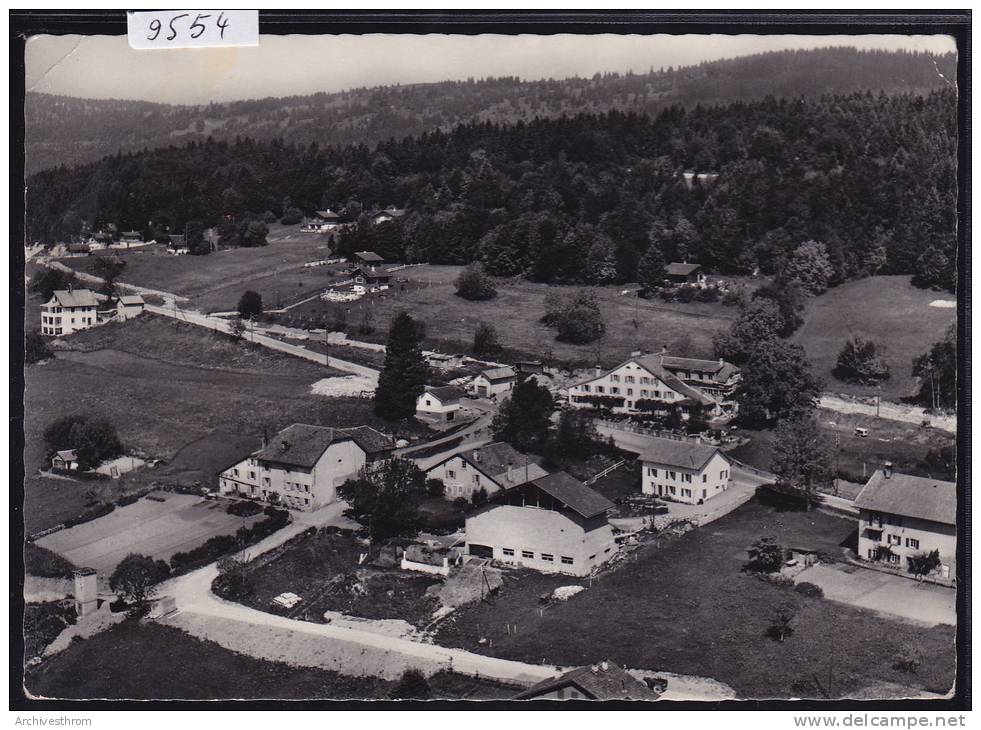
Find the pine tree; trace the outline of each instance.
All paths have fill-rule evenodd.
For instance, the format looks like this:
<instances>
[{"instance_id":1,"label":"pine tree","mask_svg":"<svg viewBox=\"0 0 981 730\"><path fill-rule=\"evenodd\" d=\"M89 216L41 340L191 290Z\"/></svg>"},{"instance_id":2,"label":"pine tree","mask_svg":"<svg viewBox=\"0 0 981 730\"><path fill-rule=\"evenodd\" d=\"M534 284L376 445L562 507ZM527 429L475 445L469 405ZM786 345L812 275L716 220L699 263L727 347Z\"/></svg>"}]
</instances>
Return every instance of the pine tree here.
<instances>
[{"instance_id":1,"label":"pine tree","mask_svg":"<svg viewBox=\"0 0 981 730\"><path fill-rule=\"evenodd\" d=\"M393 320L389 334L384 366L379 378L374 398L374 409L376 414L388 420L395 420L411 416L415 413L416 400L423 391L430 371L423 358L420 345L420 337L417 324L409 314L401 312Z\"/></svg>"},{"instance_id":2,"label":"pine tree","mask_svg":"<svg viewBox=\"0 0 981 730\"><path fill-rule=\"evenodd\" d=\"M657 241L652 241L646 252L641 258L638 265L637 278L643 291L648 292L659 289L663 284L665 276L665 261L663 253Z\"/></svg>"}]
</instances>

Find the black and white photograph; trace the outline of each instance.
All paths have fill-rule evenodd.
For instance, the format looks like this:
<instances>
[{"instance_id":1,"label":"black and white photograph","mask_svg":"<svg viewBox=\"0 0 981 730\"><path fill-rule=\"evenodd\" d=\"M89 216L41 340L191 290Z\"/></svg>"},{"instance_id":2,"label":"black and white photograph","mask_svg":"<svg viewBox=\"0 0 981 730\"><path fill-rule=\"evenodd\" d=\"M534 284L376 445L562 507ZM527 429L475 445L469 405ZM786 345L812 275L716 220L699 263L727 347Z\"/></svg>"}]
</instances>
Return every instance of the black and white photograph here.
<instances>
[{"instance_id":1,"label":"black and white photograph","mask_svg":"<svg viewBox=\"0 0 981 730\"><path fill-rule=\"evenodd\" d=\"M904 699L926 713L964 701L969 573L969 429L964 362L970 327L967 227L964 39L936 27L967 22L969 12L918 25L817 25L786 34L744 18L737 32L695 32L642 21L604 30L420 26L277 31L253 11L174 10L115 14L116 32L31 32L21 40L23 190L12 180L11 359L24 393L12 391L10 516L13 635L12 682L22 702L87 701L345 701L355 707L581 708L591 701L632 709L729 708L776 700L782 709Z\"/></svg>"}]
</instances>

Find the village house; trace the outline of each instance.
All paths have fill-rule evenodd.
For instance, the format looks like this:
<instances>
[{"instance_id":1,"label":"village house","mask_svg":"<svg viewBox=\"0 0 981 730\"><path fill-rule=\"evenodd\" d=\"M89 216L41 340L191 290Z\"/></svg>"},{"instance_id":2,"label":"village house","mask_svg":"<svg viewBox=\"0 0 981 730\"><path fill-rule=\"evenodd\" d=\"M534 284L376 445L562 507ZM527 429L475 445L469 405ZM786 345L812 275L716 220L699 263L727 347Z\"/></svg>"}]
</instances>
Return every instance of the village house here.
<instances>
[{"instance_id":1,"label":"village house","mask_svg":"<svg viewBox=\"0 0 981 730\"><path fill-rule=\"evenodd\" d=\"M116 317L117 321L125 321L139 316L145 309L145 302L141 295L124 295L119 297L116 307Z\"/></svg>"},{"instance_id":2,"label":"village house","mask_svg":"<svg viewBox=\"0 0 981 730\"><path fill-rule=\"evenodd\" d=\"M261 448L221 472L219 476L219 490L220 494L245 496L303 511L310 511L334 502L337 498L336 488L348 479L356 476L365 465L386 458L395 447L390 438L367 426L343 429L303 424L293 424L280 432Z\"/></svg>"},{"instance_id":3,"label":"village house","mask_svg":"<svg viewBox=\"0 0 981 730\"><path fill-rule=\"evenodd\" d=\"M474 493L483 488L488 495L546 475L547 471L540 467L533 458L515 450L510 444L499 442L454 454L426 470L426 477L440 479L445 485L444 498L450 500L460 498L471 500Z\"/></svg>"},{"instance_id":4,"label":"village house","mask_svg":"<svg viewBox=\"0 0 981 730\"><path fill-rule=\"evenodd\" d=\"M518 700L567 700L571 699L586 700L656 700L661 695L611 661L603 661L597 664L575 668L556 677L544 680L523 691L514 697Z\"/></svg>"},{"instance_id":5,"label":"village house","mask_svg":"<svg viewBox=\"0 0 981 730\"><path fill-rule=\"evenodd\" d=\"M374 213L368 218L371 225L379 225L379 224L392 221L402 217L406 214L407 210L393 207L389 207Z\"/></svg>"},{"instance_id":6,"label":"village house","mask_svg":"<svg viewBox=\"0 0 981 730\"><path fill-rule=\"evenodd\" d=\"M74 471L79 469L79 463L75 449L57 451L52 458L51 463L52 469L67 471Z\"/></svg>"},{"instance_id":7,"label":"village house","mask_svg":"<svg viewBox=\"0 0 981 730\"><path fill-rule=\"evenodd\" d=\"M301 228L302 232L323 233L332 231L341 227L351 225L353 221L340 217L340 215L328 208L329 209L316 211L314 215L306 218L305 219Z\"/></svg>"},{"instance_id":8,"label":"village house","mask_svg":"<svg viewBox=\"0 0 981 730\"><path fill-rule=\"evenodd\" d=\"M699 504L725 491L731 482L731 460L718 448L702 443L664 438L653 438L639 458L642 469L642 493L688 504Z\"/></svg>"},{"instance_id":9,"label":"village house","mask_svg":"<svg viewBox=\"0 0 981 730\"><path fill-rule=\"evenodd\" d=\"M496 368L490 368L482 371L472 380L471 389L480 397L494 398L509 394L516 384L517 375L511 367L505 366Z\"/></svg>"},{"instance_id":10,"label":"village house","mask_svg":"<svg viewBox=\"0 0 981 730\"><path fill-rule=\"evenodd\" d=\"M417 399L416 410L416 417L421 420L426 420L441 423L454 421L461 408L461 399L465 394L461 389L454 386L444 386L438 387L428 386Z\"/></svg>"},{"instance_id":11,"label":"village house","mask_svg":"<svg viewBox=\"0 0 981 730\"><path fill-rule=\"evenodd\" d=\"M53 292L52 298L41 306L41 334L54 336L67 335L94 326L98 323L97 309L101 296L87 289L61 290Z\"/></svg>"},{"instance_id":12,"label":"village house","mask_svg":"<svg viewBox=\"0 0 981 730\"><path fill-rule=\"evenodd\" d=\"M378 288L389 285L391 281L391 275L386 271L367 266L360 266L355 268L350 272L354 283L371 288Z\"/></svg>"},{"instance_id":13,"label":"village house","mask_svg":"<svg viewBox=\"0 0 981 730\"><path fill-rule=\"evenodd\" d=\"M704 284L706 280L701 265L697 264L681 263L670 263L665 268L666 279L669 283L677 285L690 284Z\"/></svg>"},{"instance_id":14,"label":"village house","mask_svg":"<svg viewBox=\"0 0 981 730\"><path fill-rule=\"evenodd\" d=\"M443 370L449 370L458 368L463 364L464 356L461 354L449 354L433 352L425 353L425 358L429 366L435 368Z\"/></svg>"},{"instance_id":15,"label":"village house","mask_svg":"<svg viewBox=\"0 0 981 730\"><path fill-rule=\"evenodd\" d=\"M594 376L582 380L568 388L570 405L580 408L593 407L599 402L613 400L610 408L614 413L635 414L643 411L637 407L638 401L659 401L662 407L656 412L663 412L672 404L678 406L682 418L687 420L694 408L700 408L710 417L728 416L735 412L737 406L731 399L732 391L728 390L729 372L724 373L726 387L721 387L711 380L703 381L693 378L689 382L699 382L698 386L688 384L669 370L665 363L665 355L643 354L636 352L627 360L605 373L598 367ZM730 377L738 377L738 371Z\"/></svg>"},{"instance_id":16,"label":"village house","mask_svg":"<svg viewBox=\"0 0 981 730\"><path fill-rule=\"evenodd\" d=\"M373 251L364 251L360 252L355 252L354 257L359 264L364 267L372 268L372 269L384 263L385 259Z\"/></svg>"},{"instance_id":17,"label":"village house","mask_svg":"<svg viewBox=\"0 0 981 730\"><path fill-rule=\"evenodd\" d=\"M617 549L607 514L614 504L564 471L537 478L491 495L489 501L469 514L466 520L466 553L470 555L523 566L541 571L585 576L611 558Z\"/></svg>"},{"instance_id":18,"label":"village house","mask_svg":"<svg viewBox=\"0 0 981 730\"><path fill-rule=\"evenodd\" d=\"M741 379L741 372L739 368L721 359L715 360L675 357L664 354L661 363L664 369L692 387L710 396L717 401L723 414L735 414L737 405L734 399L734 393Z\"/></svg>"},{"instance_id":19,"label":"village house","mask_svg":"<svg viewBox=\"0 0 981 730\"><path fill-rule=\"evenodd\" d=\"M120 242L126 244L143 244L143 237L141 233L137 231L126 231L121 234Z\"/></svg>"},{"instance_id":20,"label":"village house","mask_svg":"<svg viewBox=\"0 0 981 730\"><path fill-rule=\"evenodd\" d=\"M92 245L86 242L71 242L66 247L66 255L70 257L89 256L92 250Z\"/></svg>"},{"instance_id":21,"label":"village house","mask_svg":"<svg viewBox=\"0 0 981 730\"><path fill-rule=\"evenodd\" d=\"M940 573L944 578L953 577L956 565L956 483L896 473L888 462L883 469L875 471L855 500L855 506L859 511L858 554L860 558L871 561L882 561L894 566L909 569L909 558L938 550L940 558Z\"/></svg>"}]
</instances>

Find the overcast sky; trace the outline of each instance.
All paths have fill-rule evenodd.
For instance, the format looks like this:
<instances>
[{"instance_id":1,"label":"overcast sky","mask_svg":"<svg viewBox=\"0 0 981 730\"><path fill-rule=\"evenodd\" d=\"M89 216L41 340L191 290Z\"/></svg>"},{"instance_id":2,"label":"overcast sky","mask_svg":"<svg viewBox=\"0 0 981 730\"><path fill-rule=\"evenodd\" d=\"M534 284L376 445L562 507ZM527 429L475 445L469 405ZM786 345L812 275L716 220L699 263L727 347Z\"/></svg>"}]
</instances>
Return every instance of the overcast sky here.
<instances>
[{"instance_id":1,"label":"overcast sky","mask_svg":"<svg viewBox=\"0 0 981 730\"><path fill-rule=\"evenodd\" d=\"M560 78L614 71L646 72L650 68L680 66L774 50L848 45L868 49L905 49L942 53L956 51L954 39L946 36L771 36L571 35L535 36L385 35L261 36L259 47L218 49L132 51L125 36L35 36L28 41L26 53L27 90L89 98L137 99L185 104L339 91L355 87L427 82L496 76L517 76L523 79Z\"/></svg>"}]
</instances>

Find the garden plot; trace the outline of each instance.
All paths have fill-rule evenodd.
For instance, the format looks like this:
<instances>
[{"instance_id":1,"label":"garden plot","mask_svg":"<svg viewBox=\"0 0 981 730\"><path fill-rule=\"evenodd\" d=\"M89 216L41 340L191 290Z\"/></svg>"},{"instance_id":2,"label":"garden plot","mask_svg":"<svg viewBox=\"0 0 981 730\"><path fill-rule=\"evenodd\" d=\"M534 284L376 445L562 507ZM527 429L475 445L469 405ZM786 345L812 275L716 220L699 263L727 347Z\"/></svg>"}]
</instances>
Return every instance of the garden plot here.
<instances>
[{"instance_id":1,"label":"garden plot","mask_svg":"<svg viewBox=\"0 0 981 730\"><path fill-rule=\"evenodd\" d=\"M377 384L376 379L360 375L350 375L337 377L324 378L312 384L311 388L312 394L331 397L341 397L346 396L365 397L373 392Z\"/></svg>"}]
</instances>

